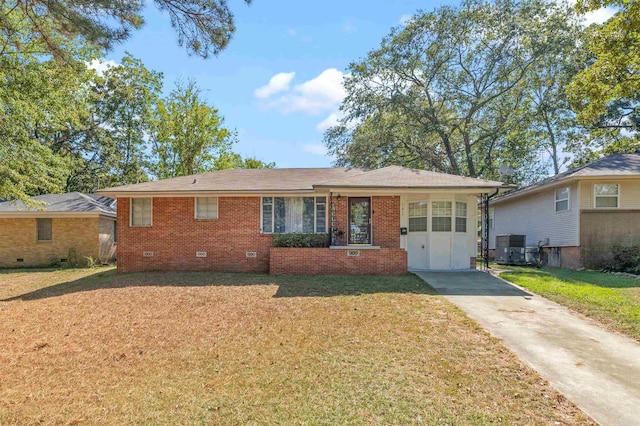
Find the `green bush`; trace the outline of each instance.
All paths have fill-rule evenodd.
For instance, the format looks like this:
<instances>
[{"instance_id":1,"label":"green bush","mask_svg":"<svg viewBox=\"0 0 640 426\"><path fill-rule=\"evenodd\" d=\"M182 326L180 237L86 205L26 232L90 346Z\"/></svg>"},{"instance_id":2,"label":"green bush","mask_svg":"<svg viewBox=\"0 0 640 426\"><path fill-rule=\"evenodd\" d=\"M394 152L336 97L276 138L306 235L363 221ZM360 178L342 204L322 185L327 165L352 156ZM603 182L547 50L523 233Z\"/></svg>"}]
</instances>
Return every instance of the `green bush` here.
<instances>
[{"instance_id":1,"label":"green bush","mask_svg":"<svg viewBox=\"0 0 640 426\"><path fill-rule=\"evenodd\" d=\"M622 246L613 246L613 262L610 268L612 271L621 272L626 272L636 274L640 274L640 246L630 246L626 247Z\"/></svg>"},{"instance_id":2,"label":"green bush","mask_svg":"<svg viewBox=\"0 0 640 426\"><path fill-rule=\"evenodd\" d=\"M290 233L288 234L273 234L273 247L285 247L308 248L329 247L329 238L328 234L297 233Z\"/></svg>"}]
</instances>

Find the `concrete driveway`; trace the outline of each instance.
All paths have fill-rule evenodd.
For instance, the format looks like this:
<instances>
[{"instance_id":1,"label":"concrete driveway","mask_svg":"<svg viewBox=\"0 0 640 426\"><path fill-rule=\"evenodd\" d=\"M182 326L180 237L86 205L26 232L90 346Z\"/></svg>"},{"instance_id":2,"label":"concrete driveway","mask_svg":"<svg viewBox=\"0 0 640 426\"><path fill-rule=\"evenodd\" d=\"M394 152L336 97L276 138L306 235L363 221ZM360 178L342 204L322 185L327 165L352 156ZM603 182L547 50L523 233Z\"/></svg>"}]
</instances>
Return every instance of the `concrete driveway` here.
<instances>
[{"instance_id":1,"label":"concrete driveway","mask_svg":"<svg viewBox=\"0 0 640 426\"><path fill-rule=\"evenodd\" d=\"M415 272L424 280L480 324L492 335L498 338L523 361L532 367L553 386L599 423L605 425L640 425L640 345L633 340L605 330L592 321L571 313L568 309L539 296L531 294L502 280L482 272Z\"/></svg>"}]
</instances>

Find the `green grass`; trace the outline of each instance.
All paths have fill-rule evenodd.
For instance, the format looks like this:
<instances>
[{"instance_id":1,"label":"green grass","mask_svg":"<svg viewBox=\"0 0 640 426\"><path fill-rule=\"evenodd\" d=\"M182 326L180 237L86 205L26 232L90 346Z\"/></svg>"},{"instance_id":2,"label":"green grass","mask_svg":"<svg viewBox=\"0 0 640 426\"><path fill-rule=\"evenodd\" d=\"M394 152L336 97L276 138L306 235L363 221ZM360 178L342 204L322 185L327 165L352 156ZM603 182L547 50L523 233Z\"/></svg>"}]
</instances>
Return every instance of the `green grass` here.
<instances>
[{"instance_id":1,"label":"green grass","mask_svg":"<svg viewBox=\"0 0 640 426\"><path fill-rule=\"evenodd\" d=\"M501 274L503 278L547 298L555 301L596 320L611 329L624 333L635 339L640 341L640 281L629 277L619 276L593 271L577 271L555 268L538 269L519 267L507 267L508 271Z\"/></svg>"},{"instance_id":2,"label":"green grass","mask_svg":"<svg viewBox=\"0 0 640 426\"><path fill-rule=\"evenodd\" d=\"M383 277L375 276L273 277L258 274L170 273L117 274L113 269L0 271L0 424L121 424L304 425L442 424L471 425L500 424L594 424L580 411L480 327L416 276Z\"/></svg>"}]
</instances>

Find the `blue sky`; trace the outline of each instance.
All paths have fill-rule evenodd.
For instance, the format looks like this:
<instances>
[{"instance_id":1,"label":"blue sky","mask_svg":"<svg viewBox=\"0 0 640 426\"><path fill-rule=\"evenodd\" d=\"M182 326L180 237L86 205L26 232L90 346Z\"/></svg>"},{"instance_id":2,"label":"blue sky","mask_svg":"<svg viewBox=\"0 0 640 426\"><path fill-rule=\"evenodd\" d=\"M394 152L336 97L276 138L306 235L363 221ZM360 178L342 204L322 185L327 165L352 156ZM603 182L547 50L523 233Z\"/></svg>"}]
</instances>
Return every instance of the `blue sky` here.
<instances>
[{"instance_id":1,"label":"blue sky","mask_svg":"<svg viewBox=\"0 0 640 426\"><path fill-rule=\"evenodd\" d=\"M231 0L229 4L236 17L236 31L227 49L218 56L206 60L188 56L185 49L178 46L175 32L170 25L168 16L159 13L152 5L145 12L146 26L107 55L107 60L119 62L125 51L142 60L147 68L163 72L165 77L165 93L169 92L177 79L194 79L209 102L218 108L228 128L237 130L239 142L234 149L241 154L274 163L279 167L328 167L333 160L327 156L322 143L323 132L335 120L340 102L344 95L341 82L349 63L364 58L369 51L378 47L382 38L420 9L427 10L452 2L432 2L405 0L338 1L334 0L318 1L255 0L248 6L239 0Z\"/></svg>"}]
</instances>

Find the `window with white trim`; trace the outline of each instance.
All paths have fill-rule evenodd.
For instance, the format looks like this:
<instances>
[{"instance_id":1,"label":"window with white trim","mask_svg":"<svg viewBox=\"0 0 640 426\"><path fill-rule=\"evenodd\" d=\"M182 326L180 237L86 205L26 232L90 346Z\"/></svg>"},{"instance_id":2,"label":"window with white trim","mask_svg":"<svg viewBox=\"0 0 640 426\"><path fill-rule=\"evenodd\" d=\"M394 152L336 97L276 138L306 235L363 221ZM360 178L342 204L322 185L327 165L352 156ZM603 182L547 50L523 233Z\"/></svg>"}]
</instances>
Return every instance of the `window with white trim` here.
<instances>
[{"instance_id":1,"label":"window with white trim","mask_svg":"<svg viewBox=\"0 0 640 426\"><path fill-rule=\"evenodd\" d=\"M594 184L595 204L595 208L618 208L619 204L619 184Z\"/></svg>"},{"instance_id":2,"label":"window with white trim","mask_svg":"<svg viewBox=\"0 0 640 426\"><path fill-rule=\"evenodd\" d=\"M218 219L218 197L195 197L195 219Z\"/></svg>"},{"instance_id":3,"label":"window with white trim","mask_svg":"<svg viewBox=\"0 0 640 426\"><path fill-rule=\"evenodd\" d=\"M408 232L422 232L428 230L428 224L427 220L428 212L428 206L426 201L421 201L417 202L413 202L409 203L409 223Z\"/></svg>"},{"instance_id":4,"label":"window with white trim","mask_svg":"<svg viewBox=\"0 0 640 426\"><path fill-rule=\"evenodd\" d=\"M467 203L461 202L456 202L456 208L455 231L460 232L467 233Z\"/></svg>"},{"instance_id":5,"label":"window with white trim","mask_svg":"<svg viewBox=\"0 0 640 426\"><path fill-rule=\"evenodd\" d=\"M555 191L555 212L567 211L569 210L569 206L570 188L563 188Z\"/></svg>"},{"instance_id":6,"label":"window with white trim","mask_svg":"<svg viewBox=\"0 0 640 426\"><path fill-rule=\"evenodd\" d=\"M452 201L433 201L432 204L432 232L451 232L452 228Z\"/></svg>"},{"instance_id":7,"label":"window with white trim","mask_svg":"<svg viewBox=\"0 0 640 426\"><path fill-rule=\"evenodd\" d=\"M52 241L52 218L37 218L37 241Z\"/></svg>"},{"instance_id":8,"label":"window with white trim","mask_svg":"<svg viewBox=\"0 0 640 426\"><path fill-rule=\"evenodd\" d=\"M131 218L130 222L132 227L148 227L152 226L152 198L131 198Z\"/></svg>"},{"instance_id":9,"label":"window with white trim","mask_svg":"<svg viewBox=\"0 0 640 426\"><path fill-rule=\"evenodd\" d=\"M327 209L326 204L326 197L262 197L262 233L323 233L327 232L326 225Z\"/></svg>"},{"instance_id":10,"label":"window with white trim","mask_svg":"<svg viewBox=\"0 0 640 426\"><path fill-rule=\"evenodd\" d=\"M489 229L494 229L494 221L495 223L494 217L495 213L494 212L494 208L489 208L488 220L489 222L488 227L489 225Z\"/></svg>"}]
</instances>

